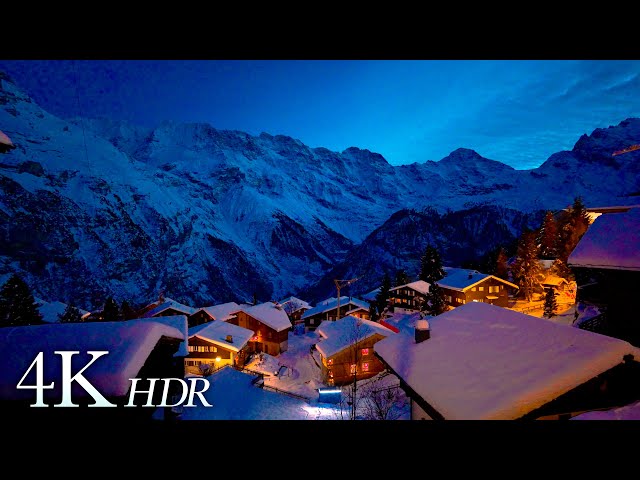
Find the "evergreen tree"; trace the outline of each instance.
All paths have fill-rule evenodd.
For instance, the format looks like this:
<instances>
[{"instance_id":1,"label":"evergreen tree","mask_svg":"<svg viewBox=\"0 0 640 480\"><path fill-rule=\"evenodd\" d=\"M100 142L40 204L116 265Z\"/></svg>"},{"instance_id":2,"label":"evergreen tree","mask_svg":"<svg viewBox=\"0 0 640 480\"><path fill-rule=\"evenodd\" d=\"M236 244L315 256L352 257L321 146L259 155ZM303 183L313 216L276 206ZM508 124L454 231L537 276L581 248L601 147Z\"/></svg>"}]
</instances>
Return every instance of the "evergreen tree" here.
<instances>
[{"instance_id":1,"label":"evergreen tree","mask_svg":"<svg viewBox=\"0 0 640 480\"><path fill-rule=\"evenodd\" d=\"M376 296L375 301L376 306L378 314L381 316L383 311L387 308L388 304L388 300L390 295L391 284L391 280L387 272L386 274L385 272L380 289L380 290Z\"/></svg>"},{"instance_id":2,"label":"evergreen tree","mask_svg":"<svg viewBox=\"0 0 640 480\"><path fill-rule=\"evenodd\" d=\"M257 297L255 291L253 294L252 301L252 305L257 305L258 302Z\"/></svg>"},{"instance_id":3,"label":"evergreen tree","mask_svg":"<svg viewBox=\"0 0 640 480\"><path fill-rule=\"evenodd\" d=\"M39 311L35 302L34 298L27 285L18 275L13 274L0 290L0 327L21 326L34 325L42 323L42 316Z\"/></svg>"},{"instance_id":4,"label":"evergreen tree","mask_svg":"<svg viewBox=\"0 0 640 480\"><path fill-rule=\"evenodd\" d=\"M124 300L121 305L121 309L120 309L122 317L124 320L128 320L133 319L137 317L136 312L136 310L131 306L127 300Z\"/></svg>"},{"instance_id":5,"label":"evergreen tree","mask_svg":"<svg viewBox=\"0 0 640 480\"><path fill-rule=\"evenodd\" d=\"M554 275L565 279L572 282L575 278L574 274L568 266L562 259L558 258L552 264L548 272Z\"/></svg>"},{"instance_id":6,"label":"evergreen tree","mask_svg":"<svg viewBox=\"0 0 640 480\"><path fill-rule=\"evenodd\" d=\"M556 294L553 288L548 288L545 296L544 307L544 315L546 318L550 318L554 316L556 312L557 308Z\"/></svg>"},{"instance_id":7,"label":"evergreen tree","mask_svg":"<svg viewBox=\"0 0 640 480\"><path fill-rule=\"evenodd\" d=\"M509 281L508 274L508 265L507 263L508 259L506 254L504 248L500 247L496 260L494 268L493 273L496 277Z\"/></svg>"},{"instance_id":8,"label":"evergreen tree","mask_svg":"<svg viewBox=\"0 0 640 480\"><path fill-rule=\"evenodd\" d=\"M557 239L558 243L556 247L559 259L566 263L570 255L588 228L590 223L589 216L583 203L581 197L576 197L571 207L567 210L562 212L561 218L558 223L558 232Z\"/></svg>"},{"instance_id":9,"label":"evergreen tree","mask_svg":"<svg viewBox=\"0 0 640 480\"><path fill-rule=\"evenodd\" d=\"M117 303L112 297L108 297L104 305L102 315L102 321L109 322L118 321L122 319L120 310Z\"/></svg>"},{"instance_id":10,"label":"evergreen tree","mask_svg":"<svg viewBox=\"0 0 640 480\"><path fill-rule=\"evenodd\" d=\"M370 303L369 310L370 320L373 321L378 321L379 318L376 303L375 301L374 301Z\"/></svg>"},{"instance_id":11,"label":"evergreen tree","mask_svg":"<svg viewBox=\"0 0 640 480\"><path fill-rule=\"evenodd\" d=\"M432 284L445 277L445 272L443 268L440 255L437 249L431 245L427 245L425 252L421 258L421 265L419 279L425 281L430 284Z\"/></svg>"},{"instance_id":12,"label":"evergreen tree","mask_svg":"<svg viewBox=\"0 0 640 480\"><path fill-rule=\"evenodd\" d=\"M409 277L404 269L398 269L396 273L395 280L395 285L396 287L410 283Z\"/></svg>"},{"instance_id":13,"label":"evergreen tree","mask_svg":"<svg viewBox=\"0 0 640 480\"><path fill-rule=\"evenodd\" d=\"M431 283L429 289L429 291L426 295L426 301L422 305L422 312L432 316L440 315L448 310L444 297L444 290L435 283Z\"/></svg>"},{"instance_id":14,"label":"evergreen tree","mask_svg":"<svg viewBox=\"0 0 640 480\"><path fill-rule=\"evenodd\" d=\"M84 321L80 312L76 307L71 304L68 304L65 310L62 314L58 314L60 324L61 323L78 323Z\"/></svg>"},{"instance_id":15,"label":"evergreen tree","mask_svg":"<svg viewBox=\"0 0 640 480\"><path fill-rule=\"evenodd\" d=\"M520 293L526 297L528 301L531 301L534 292L540 288L540 281L539 276L541 272L541 267L538 260L538 250L535 239L535 233L530 231L526 231L522 233L518 246L517 253L517 257L511 268L511 274L514 281L519 285Z\"/></svg>"},{"instance_id":16,"label":"evergreen tree","mask_svg":"<svg viewBox=\"0 0 640 480\"><path fill-rule=\"evenodd\" d=\"M557 224L554 216L551 211L547 211L544 218L543 222L538 234L537 242L540 247L540 256L543 258L555 258L557 254L556 250L558 231Z\"/></svg>"}]
</instances>

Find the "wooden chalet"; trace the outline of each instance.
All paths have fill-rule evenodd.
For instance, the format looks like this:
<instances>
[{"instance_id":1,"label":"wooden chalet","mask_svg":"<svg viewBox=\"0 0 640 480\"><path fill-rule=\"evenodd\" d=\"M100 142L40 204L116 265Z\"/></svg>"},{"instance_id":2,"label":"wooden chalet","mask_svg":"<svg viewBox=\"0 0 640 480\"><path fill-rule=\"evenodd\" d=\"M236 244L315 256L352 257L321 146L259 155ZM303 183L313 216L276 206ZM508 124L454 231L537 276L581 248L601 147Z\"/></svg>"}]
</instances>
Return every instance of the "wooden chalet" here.
<instances>
[{"instance_id":1,"label":"wooden chalet","mask_svg":"<svg viewBox=\"0 0 640 480\"><path fill-rule=\"evenodd\" d=\"M375 354L401 381L400 385L411 400L411 419L460 419L464 420L533 419L567 419L584 412L628 404L640 399L640 349L622 340L559 324L493 305L472 302L446 312L430 320L431 326L424 320L417 321L414 336L403 333L387 337L374 345Z\"/></svg>"},{"instance_id":2,"label":"wooden chalet","mask_svg":"<svg viewBox=\"0 0 640 480\"><path fill-rule=\"evenodd\" d=\"M284 309L293 325L296 325L300 323L303 323L302 319L302 315L308 310L313 307L307 302L298 298L292 296L278 302Z\"/></svg>"},{"instance_id":3,"label":"wooden chalet","mask_svg":"<svg viewBox=\"0 0 640 480\"><path fill-rule=\"evenodd\" d=\"M338 386L351 383L355 380L359 380L371 377L384 370L385 368L381 361L374 356L373 347L375 343L395 333L392 330L378 323L351 316L347 316L335 321L323 321L316 331L320 334L321 339L316 345L316 349L321 355L322 380L325 384Z\"/></svg>"},{"instance_id":4,"label":"wooden chalet","mask_svg":"<svg viewBox=\"0 0 640 480\"><path fill-rule=\"evenodd\" d=\"M189 329L188 354L184 360L186 373L200 374L204 373L203 365L207 365L209 370L214 371L226 365L243 367L248 355L248 343L256 335L253 331L224 321L216 320Z\"/></svg>"},{"instance_id":5,"label":"wooden chalet","mask_svg":"<svg viewBox=\"0 0 640 480\"><path fill-rule=\"evenodd\" d=\"M139 318L148 318L166 316L184 315L189 316L193 315L198 309L185 305L169 298L161 298L161 299L145 307L136 313Z\"/></svg>"},{"instance_id":6,"label":"wooden chalet","mask_svg":"<svg viewBox=\"0 0 640 480\"><path fill-rule=\"evenodd\" d=\"M233 312L237 311L241 306L234 302L225 303L207 307L201 307L188 317L189 327L194 327L209 322L217 320L220 321L227 321L233 317Z\"/></svg>"},{"instance_id":7,"label":"wooden chalet","mask_svg":"<svg viewBox=\"0 0 640 480\"><path fill-rule=\"evenodd\" d=\"M390 289L389 304L392 308L394 313L412 312L419 311L423 302L426 301L426 296L429 291L429 284L421 279L417 281L413 282Z\"/></svg>"},{"instance_id":8,"label":"wooden chalet","mask_svg":"<svg viewBox=\"0 0 640 480\"><path fill-rule=\"evenodd\" d=\"M256 333L249 341L248 348L248 353L259 352L263 352L273 356L276 356L288 349L288 334L292 327L292 324L283 308L272 301L252 306L245 306L233 313L235 316L227 321Z\"/></svg>"},{"instance_id":9,"label":"wooden chalet","mask_svg":"<svg viewBox=\"0 0 640 480\"><path fill-rule=\"evenodd\" d=\"M331 298L319 303L313 308L306 311L301 318L305 324L305 332L314 331L323 321L327 320L331 321L344 317L350 311L360 308L368 310L370 305L363 300L355 299L351 297L344 296L340 298L339 312L338 309L338 298Z\"/></svg>"},{"instance_id":10,"label":"wooden chalet","mask_svg":"<svg viewBox=\"0 0 640 480\"><path fill-rule=\"evenodd\" d=\"M447 275L436 283L441 287L444 292L445 301L449 306L454 308L467 303L475 302L486 303L503 307L508 307L509 301L509 296L515 294L518 289L517 285L492 275L479 272L475 270L456 268L445 268Z\"/></svg>"}]
</instances>

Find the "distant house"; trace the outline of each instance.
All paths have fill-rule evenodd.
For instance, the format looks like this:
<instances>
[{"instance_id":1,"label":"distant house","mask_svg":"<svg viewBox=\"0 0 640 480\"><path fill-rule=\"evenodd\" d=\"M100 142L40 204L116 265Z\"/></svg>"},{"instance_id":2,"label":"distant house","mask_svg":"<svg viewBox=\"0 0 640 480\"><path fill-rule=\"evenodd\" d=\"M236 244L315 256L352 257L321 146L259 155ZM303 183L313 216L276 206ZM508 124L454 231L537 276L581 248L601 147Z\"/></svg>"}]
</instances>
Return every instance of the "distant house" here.
<instances>
[{"instance_id":1,"label":"distant house","mask_svg":"<svg viewBox=\"0 0 640 480\"><path fill-rule=\"evenodd\" d=\"M426 300L426 296L429 291L429 284L421 279L420 280L392 288L390 291L389 303L393 308L393 313L408 313L420 310L422 303Z\"/></svg>"},{"instance_id":2,"label":"distant house","mask_svg":"<svg viewBox=\"0 0 640 480\"><path fill-rule=\"evenodd\" d=\"M150 309L140 316L140 318L148 318L164 316L184 315L189 316L193 315L198 309L185 305L169 298L164 298L158 305Z\"/></svg>"},{"instance_id":3,"label":"distant house","mask_svg":"<svg viewBox=\"0 0 640 480\"><path fill-rule=\"evenodd\" d=\"M42 321L45 323L57 323L60 319L59 315L63 314L67 308L67 304L58 301L48 302L40 299L36 299L38 309L42 316ZM82 319L85 320L90 316L91 312L80 309L78 309Z\"/></svg>"},{"instance_id":4,"label":"distant house","mask_svg":"<svg viewBox=\"0 0 640 480\"><path fill-rule=\"evenodd\" d=\"M380 287L359 296L361 299L366 301L370 303L374 301L375 301L377 296L380 291Z\"/></svg>"},{"instance_id":5,"label":"distant house","mask_svg":"<svg viewBox=\"0 0 640 480\"><path fill-rule=\"evenodd\" d=\"M17 148L15 146L6 134L1 131L0 132L0 153L6 153L15 148Z\"/></svg>"},{"instance_id":6,"label":"distant house","mask_svg":"<svg viewBox=\"0 0 640 480\"><path fill-rule=\"evenodd\" d=\"M225 303L207 307L202 307L198 309L192 314L189 317L189 327L193 327L216 320L222 321L226 321L233 317L232 312L237 311L240 307L237 303L232 302Z\"/></svg>"},{"instance_id":7,"label":"distant house","mask_svg":"<svg viewBox=\"0 0 640 480\"><path fill-rule=\"evenodd\" d=\"M304 313L313 307L307 302L298 298L292 296L278 302L284 309L287 313L293 325L295 325L302 322L301 318Z\"/></svg>"},{"instance_id":8,"label":"distant house","mask_svg":"<svg viewBox=\"0 0 640 480\"><path fill-rule=\"evenodd\" d=\"M359 306L355 308L346 312L345 311L345 316L353 316L357 318L368 320L370 320L370 316L369 307Z\"/></svg>"},{"instance_id":9,"label":"distant house","mask_svg":"<svg viewBox=\"0 0 640 480\"><path fill-rule=\"evenodd\" d=\"M271 355L276 356L288 349L288 332L293 327L286 313L282 307L272 302L267 302L251 306L243 306L233 314L236 316L228 320L228 322L255 332L255 335L250 339L248 347L248 352L263 352Z\"/></svg>"},{"instance_id":10,"label":"distant house","mask_svg":"<svg viewBox=\"0 0 640 480\"><path fill-rule=\"evenodd\" d=\"M394 334L393 330L374 322L357 318L352 316L347 316L335 321L323 321L317 330L322 339L316 344L317 351L321 354L322 362L322 376L323 382L329 385L345 385L353 382L354 376L358 380L368 378L384 370L384 365L373 355L373 345L384 338Z\"/></svg>"},{"instance_id":11,"label":"distant house","mask_svg":"<svg viewBox=\"0 0 640 480\"><path fill-rule=\"evenodd\" d=\"M635 304L635 297L640 280L640 208L631 208L625 212L603 214L596 219L580 240L568 259L567 264L575 274L577 285L577 301L582 304L596 305L602 314L583 324L580 327L625 339L640 346L640 325Z\"/></svg>"},{"instance_id":12,"label":"distant house","mask_svg":"<svg viewBox=\"0 0 640 480\"><path fill-rule=\"evenodd\" d=\"M569 418L585 411L627 404L640 398L640 350L625 341L562 325L500 307L481 303L468 303L430 319L431 325L418 325L425 320L417 320L414 335L399 333L380 341L374 345L374 352L390 370L400 378L402 387L411 398L411 419L556 419Z\"/></svg>"},{"instance_id":13,"label":"distant house","mask_svg":"<svg viewBox=\"0 0 640 480\"><path fill-rule=\"evenodd\" d=\"M557 292L563 292L567 290L570 286L570 282L563 278L553 275L547 275L545 279L540 283L544 289L552 289Z\"/></svg>"},{"instance_id":14,"label":"distant house","mask_svg":"<svg viewBox=\"0 0 640 480\"><path fill-rule=\"evenodd\" d=\"M254 331L223 321L212 321L189 329L188 355L185 359L185 373L202 374L201 365L205 364L209 365L214 369L218 369L225 365L229 365L243 367L248 354L248 343L254 335Z\"/></svg>"},{"instance_id":15,"label":"distant house","mask_svg":"<svg viewBox=\"0 0 640 480\"><path fill-rule=\"evenodd\" d=\"M35 389L17 389L16 385L32 364L39 352L43 352L43 375L46 383L55 380L54 387L42 389L45 403L56 404L61 402L61 357L54 351L78 351L72 365L85 365L92 359L87 351L108 351L109 353L96 360L82 375L110 402L120 406L127 403L132 378L141 378L137 386L138 390L149 389L148 378L182 378L183 365L176 368L175 356L186 341L184 332L159 321L148 320L138 321L84 323L73 323L1 328L0 336L0 405L25 408L32 415L42 415L46 421L57 415L64 418L68 416L94 415L101 419L110 416L122 418L152 415L152 408L28 408L35 400ZM72 387L72 398L75 403L82 405L94 404L93 398L78 383ZM156 389L158 403L161 389ZM145 401L137 398L139 405ZM186 326L186 317L183 321Z\"/></svg>"},{"instance_id":16,"label":"distant house","mask_svg":"<svg viewBox=\"0 0 640 480\"><path fill-rule=\"evenodd\" d=\"M509 295L514 293L518 290L518 286L512 283L492 275L483 273L473 270L458 268L446 268L447 275L436 283L444 290L445 302L452 307L457 307L464 304L472 302L478 302L487 303L507 308Z\"/></svg>"},{"instance_id":17,"label":"distant house","mask_svg":"<svg viewBox=\"0 0 640 480\"><path fill-rule=\"evenodd\" d=\"M345 316L347 312L359 308L369 309L369 305L367 302L345 296L341 296L340 299L339 313L338 310L338 298L328 299L318 304L313 308L306 311L301 318L305 324L305 331L313 331L319 326L322 321L327 320L336 320Z\"/></svg>"}]
</instances>

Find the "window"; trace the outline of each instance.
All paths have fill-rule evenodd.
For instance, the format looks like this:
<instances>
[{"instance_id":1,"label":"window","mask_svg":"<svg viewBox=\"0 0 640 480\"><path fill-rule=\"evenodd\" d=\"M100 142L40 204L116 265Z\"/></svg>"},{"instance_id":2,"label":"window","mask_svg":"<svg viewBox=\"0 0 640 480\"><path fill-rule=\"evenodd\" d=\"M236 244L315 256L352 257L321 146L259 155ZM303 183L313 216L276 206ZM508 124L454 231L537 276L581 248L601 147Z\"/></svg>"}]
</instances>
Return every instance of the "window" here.
<instances>
[{"instance_id":1,"label":"window","mask_svg":"<svg viewBox=\"0 0 640 480\"><path fill-rule=\"evenodd\" d=\"M484 291L484 287L483 286L479 286L481 287L478 287L478 291L482 291L480 292Z\"/></svg>"},{"instance_id":2,"label":"window","mask_svg":"<svg viewBox=\"0 0 640 480\"><path fill-rule=\"evenodd\" d=\"M334 376L333 371L330 369L328 369L328 376L329 378L333 378Z\"/></svg>"},{"instance_id":3,"label":"window","mask_svg":"<svg viewBox=\"0 0 640 480\"><path fill-rule=\"evenodd\" d=\"M463 300L461 298L457 297L456 298L456 302L459 303L463 303Z\"/></svg>"},{"instance_id":4,"label":"window","mask_svg":"<svg viewBox=\"0 0 640 480\"><path fill-rule=\"evenodd\" d=\"M369 364L368 362L364 362L362 365L362 369L364 372L368 372L369 370Z\"/></svg>"},{"instance_id":5,"label":"window","mask_svg":"<svg viewBox=\"0 0 640 480\"><path fill-rule=\"evenodd\" d=\"M445 295L445 297L444 297L446 302L451 303L452 301L452 296L450 295Z\"/></svg>"},{"instance_id":6,"label":"window","mask_svg":"<svg viewBox=\"0 0 640 480\"><path fill-rule=\"evenodd\" d=\"M327 364L329 365L333 365L333 359L329 358L328 360L327 358Z\"/></svg>"},{"instance_id":7,"label":"window","mask_svg":"<svg viewBox=\"0 0 640 480\"><path fill-rule=\"evenodd\" d=\"M194 350L194 346L189 345L188 348L188 352L193 352Z\"/></svg>"},{"instance_id":8,"label":"window","mask_svg":"<svg viewBox=\"0 0 640 480\"><path fill-rule=\"evenodd\" d=\"M314 325L315 321L315 319L309 319L309 323L310 325Z\"/></svg>"},{"instance_id":9,"label":"window","mask_svg":"<svg viewBox=\"0 0 640 480\"><path fill-rule=\"evenodd\" d=\"M357 364L351 364L350 369L350 373L353 374L357 372Z\"/></svg>"},{"instance_id":10,"label":"window","mask_svg":"<svg viewBox=\"0 0 640 480\"><path fill-rule=\"evenodd\" d=\"M369 355L369 348L363 348L362 351L362 356L366 356Z\"/></svg>"},{"instance_id":11,"label":"window","mask_svg":"<svg viewBox=\"0 0 640 480\"><path fill-rule=\"evenodd\" d=\"M213 346L215 347L210 347L210 351L214 352L215 354L217 351L217 347Z\"/></svg>"},{"instance_id":12,"label":"window","mask_svg":"<svg viewBox=\"0 0 640 480\"><path fill-rule=\"evenodd\" d=\"M402 303L406 304L407 303L407 299L405 298L403 298L402 301Z\"/></svg>"},{"instance_id":13,"label":"window","mask_svg":"<svg viewBox=\"0 0 640 480\"><path fill-rule=\"evenodd\" d=\"M268 331L267 338L270 339L272 338L272 331Z\"/></svg>"},{"instance_id":14,"label":"window","mask_svg":"<svg viewBox=\"0 0 640 480\"><path fill-rule=\"evenodd\" d=\"M476 287L472 287L472 289L471 290L475 292L476 291Z\"/></svg>"}]
</instances>

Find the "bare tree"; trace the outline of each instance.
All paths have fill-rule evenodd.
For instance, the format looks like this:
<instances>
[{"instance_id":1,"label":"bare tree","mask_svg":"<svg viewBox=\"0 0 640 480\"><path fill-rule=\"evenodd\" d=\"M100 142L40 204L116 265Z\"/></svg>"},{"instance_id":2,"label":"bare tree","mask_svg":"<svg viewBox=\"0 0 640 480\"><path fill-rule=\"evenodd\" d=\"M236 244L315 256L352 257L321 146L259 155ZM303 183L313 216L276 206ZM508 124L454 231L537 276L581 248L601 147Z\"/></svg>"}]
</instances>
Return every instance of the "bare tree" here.
<instances>
[{"instance_id":1,"label":"bare tree","mask_svg":"<svg viewBox=\"0 0 640 480\"><path fill-rule=\"evenodd\" d=\"M382 385L381 377L376 377L376 379L365 385L361 390L361 394L363 398L363 402L364 418L368 420L396 420L402 416L404 408L406 407L407 399L399 385L386 386Z\"/></svg>"}]
</instances>

